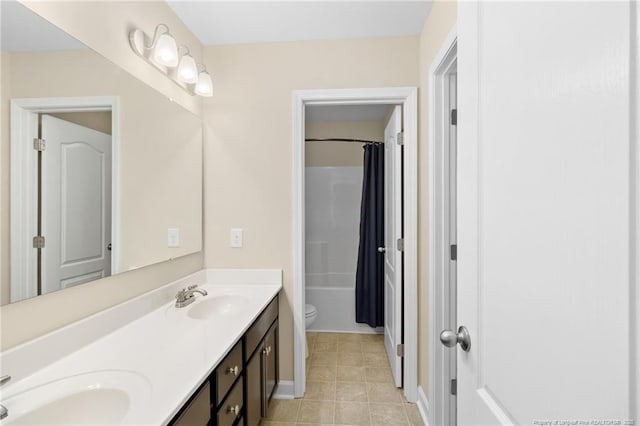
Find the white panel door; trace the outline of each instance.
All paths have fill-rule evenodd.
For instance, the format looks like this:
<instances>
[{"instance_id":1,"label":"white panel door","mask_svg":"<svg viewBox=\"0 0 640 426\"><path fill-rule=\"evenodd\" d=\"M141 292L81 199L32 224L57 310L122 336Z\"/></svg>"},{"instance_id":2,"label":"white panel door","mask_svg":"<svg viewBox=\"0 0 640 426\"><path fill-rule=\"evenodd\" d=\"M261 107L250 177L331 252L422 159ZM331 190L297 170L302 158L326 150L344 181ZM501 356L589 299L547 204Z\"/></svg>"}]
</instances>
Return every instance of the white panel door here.
<instances>
[{"instance_id":1,"label":"white panel door","mask_svg":"<svg viewBox=\"0 0 640 426\"><path fill-rule=\"evenodd\" d=\"M42 135L46 142L46 149L43 154L43 206L42 211L43 233L47 242L43 251L42 292L46 293L101 278L110 275L111 253L108 249L111 239L111 136L50 116L42 115Z\"/></svg>"},{"instance_id":2,"label":"white panel door","mask_svg":"<svg viewBox=\"0 0 640 426\"><path fill-rule=\"evenodd\" d=\"M403 342L402 329L403 323L402 252L397 249L397 239L402 237L402 161L401 146L396 143L397 137L402 128L402 113L401 106L396 106L385 128L385 244L385 282L384 287L385 309L384 342L396 386L401 388L403 375L402 357L397 355L397 346Z\"/></svg>"},{"instance_id":3,"label":"white panel door","mask_svg":"<svg viewBox=\"0 0 640 426\"><path fill-rule=\"evenodd\" d=\"M458 27L458 110L458 325L467 326L472 341L469 353L456 348L458 355L458 425L536 424L546 421L587 421L555 424L622 424L632 416L634 377L631 341L633 305L630 272L630 249L636 218L630 211L630 148L638 143L630 138L629 100L630 2L460 2ZM596 423L613 419L622 423Z\"/></svg>"}]
</instances>

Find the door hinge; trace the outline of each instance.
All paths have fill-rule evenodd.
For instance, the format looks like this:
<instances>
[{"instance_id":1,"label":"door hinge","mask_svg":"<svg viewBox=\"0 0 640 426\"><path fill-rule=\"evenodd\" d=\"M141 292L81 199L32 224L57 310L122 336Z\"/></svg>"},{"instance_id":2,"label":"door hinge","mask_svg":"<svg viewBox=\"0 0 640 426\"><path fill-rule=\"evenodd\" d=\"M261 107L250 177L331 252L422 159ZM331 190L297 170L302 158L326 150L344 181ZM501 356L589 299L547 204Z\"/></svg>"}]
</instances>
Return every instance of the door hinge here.
<instances>
[{"instance_id":1,"label":"door hinge","mask_svg":"<svg viewBox=\"0 0 640 426\"><path fill-rule=\"evenodd\" d=\"M454 261L457 260L457 244L454 244L450 246L450 259Z\"/></svg>"},{"instance_id":2,"label":"door hinge","mask_svg":"<svg viewBox=\"0 0 640 426\"><path fill-rule=\"evenodd\" d=\"M396 141L398 145L404 145L404 133L402 132L398 132L397 134Z\"/></svg>"},{"instance_id":3,"label":"door hinge","mask_svg":"<svg viewBox=\"0 0 640 426\"><path fill-rule=\"evenodd\" d=\"M46 143L44 139L36 138L34 138L33 141L33 149L37 151L44 151L46 147Z\"/></svg>"},{"instance_id":4,"label":"door hinge","mask_svg":"<svg viewBox=\"0 0 640 426\"><path fill-rule=\"evenodd\" d=\"M450 114L450 121L451 125L457 125L457 109L452 109Z\"/></svg>"},{"instance_id":5,"label":"door hinge","mask_svg":"<svg viewBox=\"0 0 640 426\"><path fill-rule=\"evenodd\" d=\"M43 236L34 236L33 239L33 248L40 249L44 248L45 246L45 237Z\"/></svg>"},{"instance_id":6,"label":"door hinge","mask_svg":"<svg viewBox=\"0 0 640 426\"><path fill-rule=\"evenodd\" d=\"M404 344L398 344L396 348L397 350L397 356L400 357L404 357L405 355L405 353Z\"/></svg>"},{"instance_id":7,"label":"door hinge","mask_svg":"<svg viewBox=\"0 0 640 426\"><path fill-rule=\"evenodd\" d=\"M400 251L404 251L405 247L404 240L404 238L398 238L397 241L397 250Z\"/></svg>"},{"instance_id":8,"label":"door hinge","mask_svg":"<svg viewBox=\"0 0 640 426\"><path fill-rule=\"evenodd\" d=\"M457 379L451 379L450 384L450 394L453 395L457 395Z\"/></svg>"}]
</instances>

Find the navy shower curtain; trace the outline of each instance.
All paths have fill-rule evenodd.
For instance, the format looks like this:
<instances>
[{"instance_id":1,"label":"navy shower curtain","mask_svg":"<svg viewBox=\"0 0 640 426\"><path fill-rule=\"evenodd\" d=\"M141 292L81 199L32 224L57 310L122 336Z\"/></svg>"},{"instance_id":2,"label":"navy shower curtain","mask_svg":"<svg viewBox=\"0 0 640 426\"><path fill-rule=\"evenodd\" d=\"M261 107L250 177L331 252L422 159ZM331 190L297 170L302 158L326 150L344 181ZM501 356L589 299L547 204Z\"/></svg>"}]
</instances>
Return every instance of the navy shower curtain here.
<instances>
[{"instance_id":1,"label":"navy shower curtain","mask_svg":"<svg viewBox=\"0 0 640 426\"><path fill-rule=\"evenodd\" d=\"M384 326L384 253L378 252L378 247L384 247L384 144L366 144L364 148L364 163L362 193L360 227L359 247L356 280L356 322L365 323L372 327Z\"/></svg>"}]
</instances>

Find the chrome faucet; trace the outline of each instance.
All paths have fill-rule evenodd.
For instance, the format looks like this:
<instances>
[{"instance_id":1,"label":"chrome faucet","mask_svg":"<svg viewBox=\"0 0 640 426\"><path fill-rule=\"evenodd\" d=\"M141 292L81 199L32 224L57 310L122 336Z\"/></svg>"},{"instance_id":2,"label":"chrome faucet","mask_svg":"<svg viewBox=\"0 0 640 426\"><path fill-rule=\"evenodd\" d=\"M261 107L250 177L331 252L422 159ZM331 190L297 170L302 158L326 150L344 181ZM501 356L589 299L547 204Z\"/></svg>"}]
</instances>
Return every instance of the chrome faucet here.
<instances>
[{"instance_id":1,"label":"chrome faucet","mask_svg":"<svg viewBox=\"0 0 640 426\"><path fill-rule=\"evenodd\" d=\"M178 308L182 308L187 306L195 301L194 293L198 293L205 297L208 293L203 289L199 289L197 285L192 285L179 291L176 296L176 300L175 307Z\"/></svg>"},{"instance_id":2,"label":"chrome faucet","mask_svg":"<svg viewBox=\"0 0 640 426\"><path fill-rule=\"evenodd\" d=\"M8 416L8 412L7 408L2 405L0 405L0 421ZM0 377L0 385L1 385L7 382L12 378L8 375L4 375Z\"/></svg>"}]
</instances>

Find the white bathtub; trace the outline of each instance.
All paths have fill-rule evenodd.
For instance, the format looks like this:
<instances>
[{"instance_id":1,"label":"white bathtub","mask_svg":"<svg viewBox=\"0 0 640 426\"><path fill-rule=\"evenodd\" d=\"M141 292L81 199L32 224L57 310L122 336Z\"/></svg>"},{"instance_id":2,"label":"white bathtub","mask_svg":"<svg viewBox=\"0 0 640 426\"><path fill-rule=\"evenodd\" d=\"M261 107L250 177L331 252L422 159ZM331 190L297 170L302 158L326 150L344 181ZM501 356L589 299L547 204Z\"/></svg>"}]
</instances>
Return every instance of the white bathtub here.
<instances>
[{"instance_id":1,"label":"white bathtub","mask_svg":"<svg viewBox=\"0 0 640 426\"><path fill-rule=\"evenodd\" d=\"M355 274L323 274L326 275L339 275L337 276L327 276L321 277L320 274L312 274L312 276L307 276L306 298L306 302L317 307L318 315L316 322L310 326L309 331L338 332L375 333L383 333L383 327L372 328L365 324L356 323L355 318ZM334 282L340 284L351 282L350 287L309 286L309 283L318 282L328 283Z\"/></svg>"}]
</instances>

